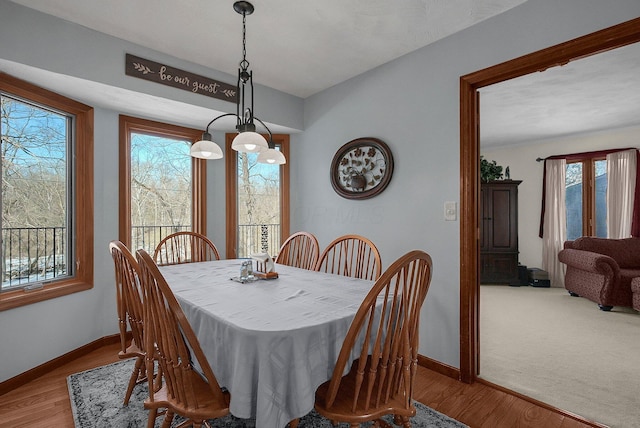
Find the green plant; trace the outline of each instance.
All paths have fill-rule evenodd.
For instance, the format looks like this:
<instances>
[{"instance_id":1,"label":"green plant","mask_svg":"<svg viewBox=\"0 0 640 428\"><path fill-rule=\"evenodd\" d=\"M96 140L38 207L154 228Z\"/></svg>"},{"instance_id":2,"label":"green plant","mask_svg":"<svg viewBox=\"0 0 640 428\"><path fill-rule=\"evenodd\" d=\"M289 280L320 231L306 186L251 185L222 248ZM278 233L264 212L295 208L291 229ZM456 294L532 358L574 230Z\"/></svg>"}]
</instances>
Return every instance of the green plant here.
<instances>
[{"instance_id":1,"label":"green plant","mask_svg":"<svg viewBox=\"0 0 640 428\"><path fill-rule=\"evenodd\" d=\"M503 167L497 164L495 160L491 161L488 161L481 156L480 157L480 176L482 181L486 182L494 180L498 180L502 178L503 174Z\"/></svg>"}]
</instances>

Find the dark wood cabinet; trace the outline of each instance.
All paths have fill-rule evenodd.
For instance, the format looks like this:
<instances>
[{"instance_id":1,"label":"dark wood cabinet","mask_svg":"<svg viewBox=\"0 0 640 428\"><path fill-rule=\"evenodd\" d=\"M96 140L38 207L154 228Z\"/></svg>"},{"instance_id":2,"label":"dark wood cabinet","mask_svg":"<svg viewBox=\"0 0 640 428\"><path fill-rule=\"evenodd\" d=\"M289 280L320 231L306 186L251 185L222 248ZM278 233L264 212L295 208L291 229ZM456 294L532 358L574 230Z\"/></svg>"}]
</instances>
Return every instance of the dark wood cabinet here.
<instances>
[{"instance_id":1,"label":"dark wood cabinet","mask_svg":"<svg viewBox=\"0 0 640 428\"><path fill-rule=\"evenodd\" d=\"M518 261L518 185L522 182L517 180L501 180L481 184L480 253L480 282L487 284L519 284Z\"/></svg>"}]
</instances>

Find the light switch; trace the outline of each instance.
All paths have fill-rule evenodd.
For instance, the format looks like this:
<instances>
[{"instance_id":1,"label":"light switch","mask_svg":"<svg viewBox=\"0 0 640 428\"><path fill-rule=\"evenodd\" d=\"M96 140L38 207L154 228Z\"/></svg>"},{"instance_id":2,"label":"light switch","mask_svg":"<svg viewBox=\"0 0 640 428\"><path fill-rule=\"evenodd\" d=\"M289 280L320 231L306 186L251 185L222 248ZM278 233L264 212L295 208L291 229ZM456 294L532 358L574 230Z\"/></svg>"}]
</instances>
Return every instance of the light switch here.
<instances>
[{"instance_id":1,"label":"light switch","mask_svg":"<svg viewBox=\"0 0 640 428\"><path fill-rule=\"evenodd\" d=\"M456 202L452 201L447 201L444 205L444 217L446 221L456 221L457 217L457 207Z\"/></svg>"}]
</instances>

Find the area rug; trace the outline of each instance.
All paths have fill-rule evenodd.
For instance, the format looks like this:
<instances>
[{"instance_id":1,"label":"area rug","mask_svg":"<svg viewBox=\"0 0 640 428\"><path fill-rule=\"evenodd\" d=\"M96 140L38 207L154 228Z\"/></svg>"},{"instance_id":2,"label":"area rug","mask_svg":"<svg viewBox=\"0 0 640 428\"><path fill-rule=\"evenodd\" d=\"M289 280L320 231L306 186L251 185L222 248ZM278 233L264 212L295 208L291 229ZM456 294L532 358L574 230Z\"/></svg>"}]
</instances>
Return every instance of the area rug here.
<instances>
[{"instance_id":1,"label":"area rug","mask_svg":"<svg viewBox=\"0 0 640 428\"><path fill-rule=\"evenodd\" d=\"M147 383L137 385L134 390L128 406L123 406L123 399L129 377L133 369L135 359L118 362L71 375L67 378L74 421L76 428L130 428L145 427L147 420L147 412L143 407L143 401L148 395ZM467 426L452 419L416 401L417 414L412 419L412 427L419 428L463 428ZM255 428L255 421L237 418L231 415L210 422L213 428ZM332 428L331 423L313 411L300 419L299 428ZM172 426L178 425L180 420L177 416ZM157 418L156 427L160 426L162 418ZM349 426L340 423L340 427Z\"/></svg>"}]
</instances>

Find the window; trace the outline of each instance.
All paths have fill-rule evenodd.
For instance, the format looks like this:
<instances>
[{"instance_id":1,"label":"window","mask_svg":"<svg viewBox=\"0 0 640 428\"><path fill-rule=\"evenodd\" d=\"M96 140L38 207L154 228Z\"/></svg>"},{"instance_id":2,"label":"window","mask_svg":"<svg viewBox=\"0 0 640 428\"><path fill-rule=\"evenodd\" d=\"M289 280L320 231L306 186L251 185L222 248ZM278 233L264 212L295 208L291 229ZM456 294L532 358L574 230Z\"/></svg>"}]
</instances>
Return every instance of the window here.
<instances>
[{"instance_id":1,"label":"window","mask_svg":"<svg viewBox=\"0 0 640 428\"><path fill-rule=\"evenodd\" d=\"M206 161L190 157L190 146L201 137L201 131L120 115L120 171L125 171L120 176L120 240L132 249L143 248L152 254L156 246L166 236L177 231L190 230L206 235L205 209L206 203Z\"/></svg>"},{"instance_id":2,"label":"window","mask_svg":"<svg viewBox=\"0 0 640 428\"><path fill-rule=\"evenodd\" d=\"M226 252L227 258L248 258L252 253L267 252L272 256L277 253L283 240L289 236L289 136L282 134L272 135L277 149L281 150L287 159L287 163L283 165L272 165L257 163L257 153L239 153L231 149L231 143L236 134L227 134L226 143L227 222Z\"/></svg>"},{"instance_id":3,"label":"window","mask_svg":"<svg viewBox=\"0 0 640 428\"><path fill-rule=\"evenodd\" d=\"M581 236L588 236L607 237L607 215L606 200L607 184L606 159L586 159L566 164L566 191L567 239L574 240Z\"/></svg>"},{"instance_id":4,"label":"window","mask_svg":"<svg viewBox=\"0 0 640 428\"><path fill-rule=\"evenodd\" d=\"M2 176L2 192L0 202L2 213L2 228L1 265L2 281L0 297L0 310L7 309L56 297L91 288L93 279L93 112L92 108L7 75L0 73L1 122Z\"/></svg>"}]
</instances>

